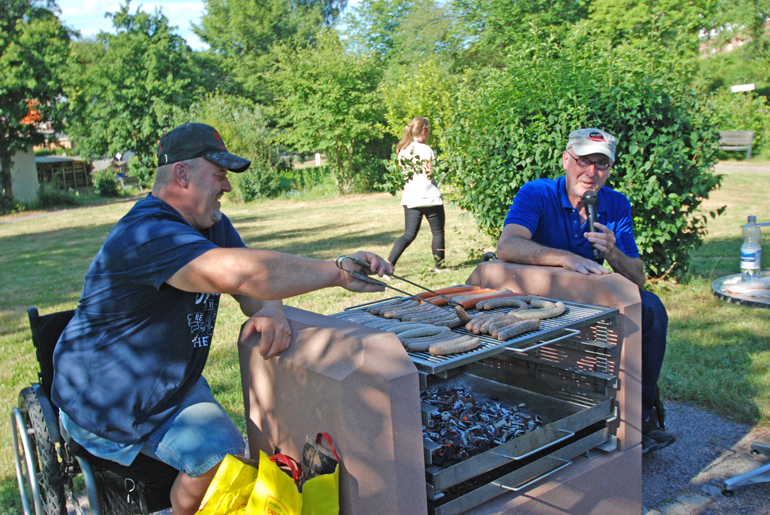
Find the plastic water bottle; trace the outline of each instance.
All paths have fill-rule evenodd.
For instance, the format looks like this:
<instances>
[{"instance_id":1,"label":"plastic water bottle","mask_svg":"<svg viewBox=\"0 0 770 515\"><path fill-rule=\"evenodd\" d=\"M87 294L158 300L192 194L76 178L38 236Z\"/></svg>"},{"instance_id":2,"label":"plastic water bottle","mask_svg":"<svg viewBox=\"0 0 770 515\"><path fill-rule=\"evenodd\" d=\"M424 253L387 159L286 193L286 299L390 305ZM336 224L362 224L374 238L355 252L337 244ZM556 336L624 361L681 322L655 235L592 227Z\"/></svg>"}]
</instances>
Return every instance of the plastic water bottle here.
<instances>
[{"instance_id":1,"label":"plastic water bottle","mask_svg":"<svg viewBox=\"0 0 770 515\"><path fill-rule=\"evenodd\" d=\"M741 247L741 271L743 275L743 280L751 280L760 274L761 267L761 256L762 250L760 245L761 233L761 227L756 224L756 216L748 216L748 223L743 226L743 244Z\"/></svg>"}]
</instances>

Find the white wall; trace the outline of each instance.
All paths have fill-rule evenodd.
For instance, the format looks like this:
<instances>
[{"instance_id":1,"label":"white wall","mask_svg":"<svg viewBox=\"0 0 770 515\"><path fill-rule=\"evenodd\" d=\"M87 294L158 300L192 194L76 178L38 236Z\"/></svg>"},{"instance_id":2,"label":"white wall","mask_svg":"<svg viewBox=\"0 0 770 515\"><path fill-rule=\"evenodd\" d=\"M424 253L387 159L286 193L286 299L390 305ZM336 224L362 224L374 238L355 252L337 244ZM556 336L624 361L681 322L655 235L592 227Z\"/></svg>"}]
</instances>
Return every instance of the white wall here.
<instances>
[{"instance_id":1,"label":"white wall","mask_svg":"<svg viewBox=\"0 0 770 515\"><path fill-rule=\"evenodd\" d=\"M30 146L26 152L17 152L12 159L12 190L14 198L20 201L29 202L35 200L39 185L35 156Z\"/></svg>"}]
</instances>

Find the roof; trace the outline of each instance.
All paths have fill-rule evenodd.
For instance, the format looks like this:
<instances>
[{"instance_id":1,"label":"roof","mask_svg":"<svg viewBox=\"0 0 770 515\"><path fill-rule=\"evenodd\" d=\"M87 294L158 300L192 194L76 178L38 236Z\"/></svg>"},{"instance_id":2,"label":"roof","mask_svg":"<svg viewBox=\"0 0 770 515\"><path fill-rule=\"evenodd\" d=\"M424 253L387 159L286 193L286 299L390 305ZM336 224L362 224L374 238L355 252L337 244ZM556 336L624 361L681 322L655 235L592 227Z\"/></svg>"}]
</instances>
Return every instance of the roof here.
<instances>
[{"instance_id":1,"label":"roof","mask_svg":"<svg viewBox=\"0 0 770 515\"><path fill-rule=\"evenodd\" d=\"M36 163L52 163L75 162L86 162L78 156L59 156L53 155L51 156L40 156L35 158Z\"/></svg>"},{"instance_id":2,"label":"roof","mask_svg":"<svg viewBox=\"0 0 770 515\"><path fill-rule=\"evenodd\" d=\"M124 165L128 164L128 161L123 161L117 160L113 158L107 158L103 159L98 159L93 161L92 165L95 172L101 170L111 168L119 168Z\"/></svg>"}]
</instances>

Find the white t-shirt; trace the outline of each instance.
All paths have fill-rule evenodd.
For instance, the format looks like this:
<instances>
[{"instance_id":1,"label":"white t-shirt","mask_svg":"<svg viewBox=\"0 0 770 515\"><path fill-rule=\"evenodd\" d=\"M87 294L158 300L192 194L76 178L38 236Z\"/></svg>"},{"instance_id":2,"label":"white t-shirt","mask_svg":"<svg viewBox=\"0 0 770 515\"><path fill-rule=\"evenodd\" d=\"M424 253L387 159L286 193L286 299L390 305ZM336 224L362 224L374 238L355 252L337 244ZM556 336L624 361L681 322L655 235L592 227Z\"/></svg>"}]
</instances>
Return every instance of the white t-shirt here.
<instances>
[{"instance_id":1,"label":"white t-shirt","mask_svg":"<svg viewBox=\"0 0 770 515\"><path fill-rule=\"evenodd\" d=\"M437 184L434 180L429 179L424 170L420 173L415 173L412 179L405 184L401 204L409 208L426 207L442 205L443 201ZM424 161L435 161L435 155L430 147L423 143L414 140L410 145L398 153L398 160L407 163L410 159L417 162Z\"/></svg>"}]
</instances>

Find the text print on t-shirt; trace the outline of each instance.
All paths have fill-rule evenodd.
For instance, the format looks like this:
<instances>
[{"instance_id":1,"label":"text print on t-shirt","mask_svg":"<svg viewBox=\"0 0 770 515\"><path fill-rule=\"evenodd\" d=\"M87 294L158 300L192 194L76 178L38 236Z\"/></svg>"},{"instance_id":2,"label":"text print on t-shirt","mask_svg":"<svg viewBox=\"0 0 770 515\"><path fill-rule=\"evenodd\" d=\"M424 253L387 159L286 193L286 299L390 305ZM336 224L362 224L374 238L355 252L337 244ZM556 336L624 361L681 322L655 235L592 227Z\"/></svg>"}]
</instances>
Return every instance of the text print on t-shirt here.
<instances>
[{"instance_id":1,"label":"text print on t-shirt","mask_svg":"<svg viewBox=\"0 0 770 515\"><path fill-rule=\"evenodd\" d=\"M188 322L192 335L192 342L195 347L205 347L209 346L215 325L218 305L220 295L216 294L200 293L196 299L196 309L197 311L187 316Z\"/></svg>"}]
</instances>

